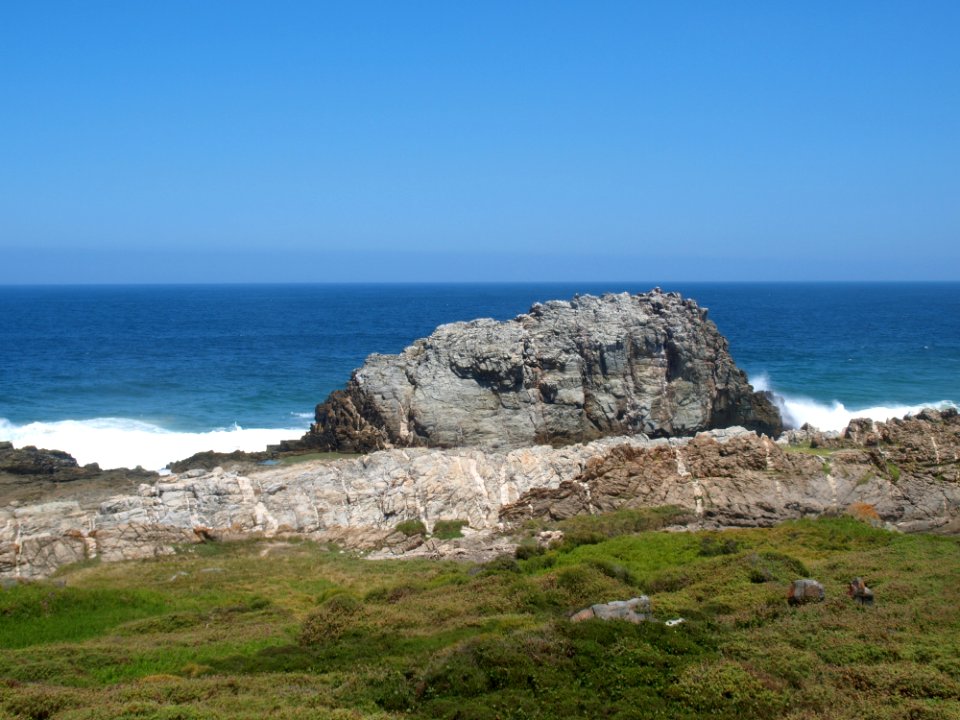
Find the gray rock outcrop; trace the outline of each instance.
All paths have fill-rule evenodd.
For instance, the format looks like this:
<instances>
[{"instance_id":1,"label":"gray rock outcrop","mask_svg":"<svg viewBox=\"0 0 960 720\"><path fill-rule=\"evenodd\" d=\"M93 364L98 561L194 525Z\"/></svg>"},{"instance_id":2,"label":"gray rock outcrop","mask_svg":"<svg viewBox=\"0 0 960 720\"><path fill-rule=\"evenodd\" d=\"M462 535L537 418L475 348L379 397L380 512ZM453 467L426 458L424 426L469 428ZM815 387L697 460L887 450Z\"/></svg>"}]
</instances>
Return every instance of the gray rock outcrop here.
<instances>
[{"instance_id":1,"label":"gray rock outcrop","mask_svg":"<svg viewBox=\"0 0 960 720\"><path fill-rule=\"evenodd\" d=\"M441 447L474 446L507 449L537 444L562 445L605 437L643 433L651 437L683 436L710 429L738 425L776 437L782 429L780 414L765 393L756 393L729 354L727 342L696 302L656 289L648 294L589 296L534 305L529 312L505 323L488 319L444 325L396 355L371 355L346 386L317 407L313 427L296 445L331 451L367 452L386 448L424 446Z\"/></svg>"}]
</instances>

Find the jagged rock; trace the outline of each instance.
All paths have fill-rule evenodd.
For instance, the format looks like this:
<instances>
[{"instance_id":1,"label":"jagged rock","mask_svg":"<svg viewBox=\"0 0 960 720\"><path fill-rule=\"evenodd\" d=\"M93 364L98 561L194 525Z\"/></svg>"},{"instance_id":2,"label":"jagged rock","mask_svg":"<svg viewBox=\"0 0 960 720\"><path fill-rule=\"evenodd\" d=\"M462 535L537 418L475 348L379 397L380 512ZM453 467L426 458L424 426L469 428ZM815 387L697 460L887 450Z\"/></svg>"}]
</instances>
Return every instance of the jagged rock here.
<instances>
[{"instance_id":1,"label":"jagged rock","mask_svg":"<svg viewBox=\"0 0 960 720\"><path fill-rule=\"evenodd\" d=\"M837 448L842 446L842 437L840 432L834 431L822 431L808 424L804 424L801 428L787 430L777 438L777 443L796 446L807 445L812 448Z\"/></svg>"},{"instance_id":2,"label":"jagged rock","mask_svg":"<svg viewBox=\"0 0 960 720\"><path fill-rule=\"evenodd\" d=\"M673 505L692 510L701 524L708 527L764 526L786 519L837 513L857 504L870 505L879 520L906 531L948 529L960 510L960 417L947 411L925 419L911 418L876 424L880 445L863 448L849 447L832 453L827 464L822 457L794 451L759 435L738 430L714 431L689 439L663 439L642 443L620 444L586 462L583 472L552 487L537 487L501 509L501 518L511 523L533 518L556 519L615 510L623 507Z\"/></svg>"},{"instance_id":3,"label":"jagged rock","mask_svg":"<svg viewBox=\"0 0 960 720\"><path fill-rule=\"evenodd\" d=\"M806 578L795 580L790 586L787 593L787 600L790 605L799 605L814 602L822 602L825 598L825 591L823 585L814 579Z\"/></svg>"},{"instance_id":4,"label":"jagged rock","mask_svg":"<svg viewBox=\"0 0 960 720\"><path fill-rule=\"evenodd\" d=\"M63 451L39 449L33 446L26 446L16 450L10 442L1 442L0 447L0 473L8 473L12 475L51 475L67 470L78 470L78 463L72 456Z\"/></svg>"},{"instance_id":5,"label":"jagged rock","mask_svg":"<svg viewBox=\"0 0 960 720\"><path fill-rule=\"evenodd\" d=\"M490 534L530 518L555 518L634 507L673 505L687 510L691 527L709 528L770 525L783 520L839 512L858 503L871 506L880 520L902 531L951 529L960 517L960 418L953 412L876 425L879 445L836 450L825 464L821 457L792 450L740 427L711 431L689 438L619 437L563 447L535 446L504 452L482 451L476 448L391 450L333 462L317 461L263 468L250 475L223 468L164 477L100 500L96 505L70 500L0 505L0 576L43 577L63 564L99 555L105 559L146 558L171 553L177 544L257 536L302 536L359 548L382 547L403 520L421 520L428 529L439 519L457 517L479 532L447 544L428 540L414 548L387 545L383 556L418 554L423 557L480 558L510 552L509 541Z\"/></svg>"},{"instance_id":6,"label":"jagged rock","mask_svg":"<svg viewBox=\"0 0 960 720\"><path fill-rule=\"evenodd\" d=\"M529 312L505 323L487 319L439 326L431 336L417 341L398 355L372 355L353 375L346 389L332 393L316 410L315 422L303 440L280 445L284 450L306 447L335 451L366 452L385 448L421 446L447 447L470 446L513 448L539 443L558 445L617 435L682 436L708 429L739 425L775 436L783 429L779 413L765 393L755 393L728 353L727 342L696 302L656 290L648 294L589 296L534 305Z\"/></svg>"}]
</instances>

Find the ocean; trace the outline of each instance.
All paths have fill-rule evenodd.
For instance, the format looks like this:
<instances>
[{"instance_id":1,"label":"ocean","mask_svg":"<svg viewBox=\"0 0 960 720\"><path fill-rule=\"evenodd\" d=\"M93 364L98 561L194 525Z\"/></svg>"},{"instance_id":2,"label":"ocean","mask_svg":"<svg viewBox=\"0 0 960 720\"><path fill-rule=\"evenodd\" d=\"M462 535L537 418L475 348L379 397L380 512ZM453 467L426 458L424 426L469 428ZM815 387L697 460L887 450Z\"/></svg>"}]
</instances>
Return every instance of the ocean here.
<instances>
[{"instance_id":1,"label":"ocean","mask_svg":"<svg viewBox=\"0 0 960 720\"><path fill-rule=\"evenodd\" d=\"M443 323L480 317L513 318L536 302L589 293L648 291L655 283L540 283L536 284L95 286L0 286L0 440L66 450L82 463L155 469L202 450L262 450L266 444L301 435L309 427L315 405L344 384L369 353L395 353ZM960 283L661 283L663 289L696 299L729 340L731 353L756 386L779 394L786 420L796 426L808 422L823 429L841 429L854 416L886 419L929 406L956 406L960 399Z\"/></svg>"}]
</instances>

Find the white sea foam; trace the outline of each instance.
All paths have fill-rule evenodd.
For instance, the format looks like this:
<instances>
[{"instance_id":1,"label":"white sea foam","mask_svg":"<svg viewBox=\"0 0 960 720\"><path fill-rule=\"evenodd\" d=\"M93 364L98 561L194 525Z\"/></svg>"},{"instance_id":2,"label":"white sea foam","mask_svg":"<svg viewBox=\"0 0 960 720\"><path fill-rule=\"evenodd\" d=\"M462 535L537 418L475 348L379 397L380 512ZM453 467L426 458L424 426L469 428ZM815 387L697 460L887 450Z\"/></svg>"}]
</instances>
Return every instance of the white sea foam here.
<instances>
[{"instance_id":1,"label":"white sea foam","mask_svg":"<svg viewBox=\"0 0 960 720\"><path fill-rule=\"evenodd\" d=\"M230 428L194 433L170 431L153 424L124 418L100 418L88 420L67 420L55 422L35 422L18 426L0 417L0 440L11 441L16 448L32 445L42 448L63 450L71 454L81 465L96 462L104 469L141 466L150 470L161 470L169 463L203 451L230 452L238 450L247 451L263 451L267 445L300 436L305 432L305 428L265 429L242 428L235 424Z\"/></svg>"},{"instance_id":2,"label":"white sea foam","mask_svg":"<svg viewBox=\"0 0 960 720\"><path fill-rule=\"evenodd\" d=\"M769 378L765 373L749 379L756 391L768 391L772 393L786 425L790 427L800 427L807 423L823 431L842 431L854 418L869 418L876 421L883 421L917 413L922 409L931 407L936 409L959 408L955 402L948 400L941 400L909 405L902 404L877 405L868 407L848 409L843 403L836 400L827 403L800 396L795 396L779 393L772 385Z\"/></svg>"}]
</instances>

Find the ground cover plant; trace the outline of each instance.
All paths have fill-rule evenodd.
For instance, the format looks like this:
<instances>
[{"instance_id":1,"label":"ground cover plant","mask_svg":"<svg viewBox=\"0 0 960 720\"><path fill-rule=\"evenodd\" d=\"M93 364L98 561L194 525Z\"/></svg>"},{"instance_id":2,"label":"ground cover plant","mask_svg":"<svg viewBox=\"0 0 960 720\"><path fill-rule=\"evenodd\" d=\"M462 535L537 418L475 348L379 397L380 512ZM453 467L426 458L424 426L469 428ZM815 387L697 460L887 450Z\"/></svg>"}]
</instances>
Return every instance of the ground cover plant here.
<instances>
[{"instance_id":1,"label":"ground cover plant","mask_svg":"<svg viewBox=\"0 0 960 720\"><path fill-rule=\"evenodd\" d=\"M693 533L656 531L677 513L663 509L574 519L549 526L566 530L566 541L546 551L528 539L514 556L475 566L422 560L377 561L310 542L255 541L196 545L159 560L69 567L53 580L0 590L0 718L647 718L960 718L960 543L956 538L892 533L851 517L789 522L773 528ZM569 613L594 603L633 596L648 593L658 621L684 617L684 623L568 622ZM784 601L788 582L808 574L825 583L826 602L793 608ZM864 609L845 596L846 584L859 575L876 591L876 605Z\"/></svg>"}]
</instances>

